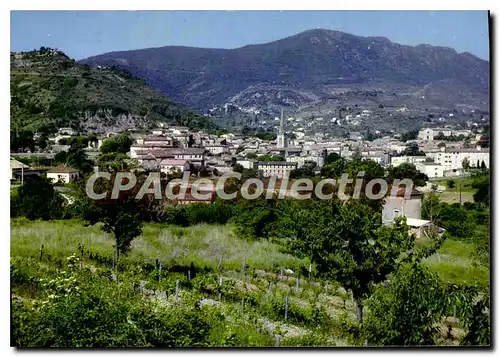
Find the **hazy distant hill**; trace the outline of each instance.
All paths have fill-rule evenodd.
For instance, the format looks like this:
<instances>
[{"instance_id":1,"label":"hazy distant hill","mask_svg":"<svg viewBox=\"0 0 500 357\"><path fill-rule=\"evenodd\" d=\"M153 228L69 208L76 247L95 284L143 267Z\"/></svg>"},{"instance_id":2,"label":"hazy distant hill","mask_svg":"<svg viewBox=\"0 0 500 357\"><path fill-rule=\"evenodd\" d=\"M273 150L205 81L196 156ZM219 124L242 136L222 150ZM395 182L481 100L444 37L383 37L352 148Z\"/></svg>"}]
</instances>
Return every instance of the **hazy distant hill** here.
<instances>
[{"instance_id":1,"label":"hazy distant hill","mask_svg":"<svg viewBox=\"0 0 500 357\"><path fill-rule=\"evenodd\" d=\"M204 110L228 102L247 108L266 109L283 105L296 109L323 100L335 102L339 94L356 91L381 91L375 102L384 104L391 101L394 95L404 95L405 104L423 107L475 107L485 110L489 108L489 62L467 53L458 53L450 48L422 45L413 47L397 44L381 37L362 37L337 31L325 30L311 30L267 44L250 45L235 49L210 49L174 46L108 53L86 59L81 62L93 65L114 65L125 68L174 99L191 107Z\"/></svg>"},{"instance_id":2,"label":"hazy distant hill","mask_svg":"<svg viewBox=\"0 0 500 357\"><path fill-rule=\"evenodd\" d=\"M16 53L10 54L11 68L11 129L25 129L36 131L45 128L68 126L94 131L126 129L136 127L148 127L158 120L174 124L190 126L194 128L210 125L206 119L190 112L161 93L148 87L142 79L133 78L125 71L113 68L91 68L86 65L78 64L60 51L42 47L39 51Z\"/></svg>"}]
</instances>

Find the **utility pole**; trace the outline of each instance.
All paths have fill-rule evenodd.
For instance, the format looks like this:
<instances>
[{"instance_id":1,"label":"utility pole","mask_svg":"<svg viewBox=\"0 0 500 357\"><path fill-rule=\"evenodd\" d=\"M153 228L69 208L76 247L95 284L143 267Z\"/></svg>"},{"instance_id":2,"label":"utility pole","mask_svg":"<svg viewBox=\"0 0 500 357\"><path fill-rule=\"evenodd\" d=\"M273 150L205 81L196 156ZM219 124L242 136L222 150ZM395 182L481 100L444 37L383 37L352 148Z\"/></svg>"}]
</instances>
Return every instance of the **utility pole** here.
<instances>
[{"instance_id":1,"label":"utility pole","mask_svg":"<svg viewBox=\"0 0 500 357\"><path fill-rule=\"evenodd\" d=\"M462 205L462 201L461 190L461 184L459 184L459 199L460 205Z\"/></svg>"}]
</instances>

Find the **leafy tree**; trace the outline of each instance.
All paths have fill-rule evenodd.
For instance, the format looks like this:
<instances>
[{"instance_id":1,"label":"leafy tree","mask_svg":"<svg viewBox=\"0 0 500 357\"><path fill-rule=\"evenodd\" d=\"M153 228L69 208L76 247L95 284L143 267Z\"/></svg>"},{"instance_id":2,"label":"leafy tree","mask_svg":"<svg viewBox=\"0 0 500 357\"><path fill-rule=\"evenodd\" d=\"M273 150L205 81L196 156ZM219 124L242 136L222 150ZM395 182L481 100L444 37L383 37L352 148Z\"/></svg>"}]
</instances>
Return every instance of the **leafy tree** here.
<instances>
[{"instance_id":1,"label":"leafy tree","mask_svg":"<svg viewBox=\"0 0 500 357\"><path fill-rule=\"evenodd\" d=\"M401 154L404 156L425 156L425 154L424 152L420 150L417 143L413 142L409 144L408 144L406 148L402 152Z\"/></svg>"},{"instance_id":2,"label":"leafy tree","mask_svg":"<svg viewBox=\"0 0 500 357\"><path fill-rule=\"evenodd\" d=\"M74 141L67 152L62 151L55 156L55 161L62 164L73 167L79 170L84 173L88 173L93 171L93 163L87 156L84 149L85 146L78 143Z\"/></svg>"},{"instance_id":3,"label":"leafy tree","mask_svg":"<svg viewBox=\"0 0 500 357\"><path fill-rule=\"evenodd\" d=\"M468 158L464 158L462 162L462 167L464 170L468 170L470 167L470 162Z\"/></svg>"},{"instance_id":4,"label":"leafy tree","mask_svg":"<svg viewBox=\"0 0 500 357\"><path fill-rule=\"evenodd\" d=\"M43 135L38 139L37 138L36 145L42 150L44 150L48 145L48 140L47 136Z\"/></svg>"},{"instance_id":5,"label":"leafy tree","mask_svg":"<svg viewBox=\"0 0 500 357\"><path fill-rule=\"evenodd\" d=\"M473 180L472 187L477 190L473 195L474 201L487 205L489 205L490 199L490 179L488 175L482 175L474 178Z\"/></svg>"},{"instance_id":6,"label":"leafy tree","mask_svg":"<svg viewBox=\"0 0 500 357\"><path fill-rule=\"evenodd\" d=\"M71 140L70 138L62 138L58 140L57 144L62 145L69 145Z\"/></svg>"},{"instance_id":7,"label":"leafy tree","mask_svg":"<svg viewBox=\"0 0 500 357\"><path fill-rule=\"evenodd\" d=\"M133 142L129 135L126 133L122 133L124 134L117 135L107 139L104 141L100 149L101 153L104 154L110 153L117 152L125 154L130 151L130 147Z\"/></svg>"},{"instance_id":8,"label":"leafy tree","mask_svg":"<svg viewBox=\"0 0 500 357\"><path fill-rule=\"evenodd\" d=\"M452 205L446 204L441 204L439 215L435 217L435 223L439 226L446 228L447 232L457 237L471 239L473 236L475 228L475 223L472 214L457 203Z\"/></svg>"},{"instance_id":9,"label":"leafy tree","mask_svg":"<svg viewBox=\"0 0 500 357\"><path fill-rule=\"evenodd\" d=\"M233 171L238 173L242 173L244 169L244 167L240 164L235 164L233 167Z\"/></svg>"},{"instance_id":10,"label":"leafy tree","mask_svg":"<svg viewBox=\"0 0 500 357\"><path fill-rule=\"evenodd\" d=\"M340 160L343 160L341 156L339 154L335 153L329 153L325 160L325 165L334 163Z\"/></svg>"},{"instance_id":11,"label":"leafy tree","mask_svg":"<svg viewBox=\"0 0 500 357\"><path fill-rule=\"evenodd\" d=\"M64 164L67 162L67 156L69 154L65 151L63 150L59 152L54 156L54 159L55 163Z\"/></svg>"},{"instance_id":12,"label":"leafy tree","mask_svg":"<svg viewBox=\"0 0 500 357\"><path fill-rule=\"evenodd\" d=\"M11 151L15 152L20 150L23 151L30 150L28 151L35 152L35 142L33 138L33 132L25 130L15 131L11 130L10 137L10 143Z\"/></svg>"},{"instance_id":13,"label":"leafy tree","mask_svg":"<svg viewBox=\"0 0 500 357\"><path fill-rule=\"evenodd\" d=\"M408 141L417 139L418 135L418 130L413 130L405 132L401 136L401 141L406 142Z\"/></svg>"},{"instance_id":14,"label":"leafy tree","mask_svg":"<svg viewBox=\"0 0 500 357\"><path fill-rule=\"evenodd\" d=\"M254 136L262 140L271 141L276 140L276 134L269 132L258 132L260 133L255 133Z\"/></svg>"},{"instance_id":15,"label":"leafy tree","mask_svg":"<svg viewBox=\"0 0 500 357\"><path fill-rule=\"evenodd\" d=\"M100 154L98 158L98 162L99 168L104 169L111 171L121 171L127 169L139 168L139 165L137 159L132 159L125 154L118 152L119 153L114 153Z\"/></svg>"},{"instance_id":16,"label":"leafy tree","mask_svg":"<svg viewBox=\"0 0 500 357\"><path fill-rule=\"evenodd\" d=\"M247 169L245 167L241 173L242 174L241 178L241 181L244 181L250 178L257 178L260 176L258 170L251 168L253 169Z\"/></svg>"},{"instance_id":17,"label":"leafy tree","mask_svg":"<svg viewBox=\"0 0 500 357\"><path fill-rule=\"evenodd\" d=\"M106 232L114 234L115 242L115 247L117 256L127 253L134 238L138 236L142 233L142 226L141 211L138 200L134 199L141 186L137 185L132 189L127 191L121 191L116 199L108 198L113 189L115 178L117 173L113 173L109 181L103 180L95 181L94 190L97 194L107 192L106 198L98 199L93 199L87 196L85 185L78 186L76 205L75 209L86 222L91 225L102 223L101 229ZM127 181L124 177L123 184Z\"/></svg>"},{"instance_id":18,"label":"leafy tree","mask_svg":"<svg viewBox=\"0 0 500 357\"><path fill-rule=\"evenodd\" d=\"M271 228L271 224L277 220L279 212L276 208L279 204L277 199L269 199L269 200L261 198L262 199L248 200L241 200L238 206L238 211L232 219L231 221L237 225L239 234L248 238L268 238Z\"/></svg>"},{"instance_id":19,"label":"leafy tree","mask_svg":"<svg viewBox=\"0 0 500 357\"><path fill-rule=\"evenodd\" d=\"M395 271L402 258L403 253L410 251L413 247L414 238L409 235L409 230L403 218L398 218L393 227L386 227L381 224L381 215L366 205L356 202L351 204L335 205L328 211L320 213L316 211L309 210L301 212L302 219L298 220L301 224L290 238L298 250L309 255L320 277L337 281L347 290L351 291L357 307L358 322L363 323L363 302L370 294L372 287L376 284L386 279L388 275Z\"/></svg>"},{"instance_id":20,"label":"leafy tree","mask_svg":"<svg viewBox=\"0 0 500 357\"><path fill-rule=\"evenodd\" d=\"M41 219L45 220L61 218L63 213L63 207L64 199L55 191L54 186L48 179L36 177L34 177L25 181L23 186L19 187L16 199L11 201L11 216L23 216L32 220L37 219Z\"/></svg>"},{"instance_id":21,"label":"leafy tree","mask_svg":"<svg viewBox=\"0 0 500 357\"><path fill-rule=\"evenodd\" d=\"M451 189L455 187L455 181L452 179L451 179L447 181L447 187Z\"/></svg>"},{"instance_id":22,"label":"leafy tree","mask_svg":"<svg viewBox=\"0 0 500 357\"><path fill-rule=\"evenodd\" d=\"M468 332L461 342L462 345L475 346L490 346L491 342L491 321L490 308L491 310L490 301L490 296L488 292L484 292L478 300L470 303L471 308L469 313L466 317L466 323L468 326Z\"/></svg>"},{"instance_id":23,"label":"leafy tree","mask_svg":"<svg viewBox=\"0 0 500 357\"><path fill-rule=\"evenodd\" d=\"M412 179L414 186L425 186L427 181L428 181L428 177L424 174L419 172L416 168L414 164L408 163L403 163L395 167L391 166L388 169L388 173L387 177L389 182L392 183L396 179L402 180L403 179Z\"/></svg>"},{"instance_id":24,"label":"leafy tree","mask_svg":"<svg viewBox=\"0 0 500 357\"><path fill-rule=\"evenodd\" d=\"M290 174L290 179L307 178L314 177L315 175L315 171L317 164L314 162L306 162L302 167L291 171Z\"/></svg>"},{"instance_id":25,"label":"leafy tree","mask_svg":"<svg viewBox=\"0 0 500 357\"><path fill-rule=\"evenodd\" d=\"M267 162L274 161L285 161L285 158L281 156L267 155L261 155L263 156L258 156L257 159L259 161Z\"/></svg>"},{"instance_id":26,"label":"leafy tree","mask_svg":"<svg viewBox=\"0 0 500 357\"><path fill-rule=\"evenodd\" d=\"M349 176L349 177L354 178L360 171L365 173L363 177L364 181L367 182L373 179L378 178L383 178L385 173L383 168L376 162L372 160L367 159L363 159L357 158L359 159L354 159L350 161L346 164L345 171Z\"/></svg>"},{"instance_id":27,"label":"leafy tree","mask_svg":"<svg viewBox=\"0 0 500 357\"><path fill-rule=\"evenodd\" d=\"M210 173L206 167L204 166L202 166L199 171L198 175L201 177L210 177Z\"/></svg>"},{"instance_id":28,"label":"leafy tree","mask_svg":"<svg viewBox=\"0 0 500 357\"><path fill-rule=\"evenodd\" d=\"M364 336L370 345L395 346L434 345L439 335L439 330L437 326L440 322L443 310L444 300L444 290L436 276L418 264L405 264L399 268L391 279L389 285L380 284L373 295L368 301L369 312L364 328Z\"/></svg>"},{"instance_id":29,"label":"leafy tree","mask_svg":"<svg viewBox=\"0 0 500 357\"><path fill-rule=\"evenodd\" d=\"M422 207L421 211L423 220L424 218L433 222L439 217L442 209L442 204L439 199L438 195L434 193L430 193L424 195L422 202Z\"/></svg>"},{"instance_id":30,"label":"leafy tree","mask_svg":"<svg viewBox=\"0 0 500 357\"><path fill-rule=\"evenodd\" d=\"M330 154L327 158L327 162L321 169L321 175L325 177L336 178L340 177L344 171L345 169L346 163L344 159L338 155L336 154ZM331 156L331 155L335 155L336 156Z\"/></svg>"},{"instance_id":31,"label":"leafy tree","mask_svg":"<svg viewBox=\"0 0 500 357\"><path fill-rule=\"evenodd\" d=\"M488 148L490 145L490 130L489 126L483 130L481 139L479 141L480 146L483 148Z\"/></svg>"}]
</instances>

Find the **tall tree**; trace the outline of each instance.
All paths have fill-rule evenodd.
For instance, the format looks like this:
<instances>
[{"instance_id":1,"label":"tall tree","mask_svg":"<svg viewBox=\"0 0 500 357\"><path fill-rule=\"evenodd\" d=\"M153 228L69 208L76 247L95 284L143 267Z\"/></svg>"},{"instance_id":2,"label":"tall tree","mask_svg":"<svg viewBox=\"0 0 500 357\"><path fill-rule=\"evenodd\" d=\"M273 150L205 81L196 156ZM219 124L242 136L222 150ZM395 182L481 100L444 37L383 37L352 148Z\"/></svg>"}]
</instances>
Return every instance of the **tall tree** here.
<instances>
[{"instance_id":1,"label":"tall tree","mask_svg":"<svg viewBox=\"0 0 500 357\"><path fill-rule=\"evenodd\" d=\"M414 164L408 163L403 163L395 167L389 165L387 178L389 183L391 183L396 179L402 180L403 179L411 179L415 186L425 186L428 179L427 175L419 172L416 168Z\"/></svg>"},{"instance_id":2,"label":"tall tree","mask_svg":"<svg viewBox=\"0 0 500 357\"><path fill-rule=\"evenodd\" d=\"M397 270L391 280L389 285L379 284L374 294L368 301L369 311L363 333L369 344L387 346L434 345L439 335L439 330L437 326L441 320L444 302L444 290L438 278L423 267L418 264L404 264Z\"/></svg>"},{"instance_id":3,"label":"tall tree","mask_svg":"<svg viewBox=\"0 0 500 357\"><path fill-rule=\"evenodd\" d=\"M118 197L113 199L111 196L117 173L116 172L111 175L111 180L104 180L98 179L94 185L94 192L98 194L107 193L104 198L94 199L87 195L85 184L78 185L77 190L77 197L75 210L87 224L93 225L98 223L102 223L101 229L106 232L114 234L116 253L117 257L121 254L126 254L130 248L132 240L142 233L142 225L141 208L138 201L135 198L140 186L136 184L131 190L124 191L120 191ZM122 178L122 184L126 184L127 178Z\"/></svg>"},{"instance_id":4,"label":"tall tree","mask_svg":"<svg viewBox=\"0 0 500 357\"><path fill-rule=\"evenodd\" d=\"M309 222L298 227L295 234L291 237L292 243L304 254L310 255L311 260L316 264L316 270L321 277L338 281L346 290L351 291L357 307L358 322L363 323L363 302L369 295L374 284L385 280L388 274L394 272L400 262L403 253L408 252L413 248L414 237L410 236L408 227L402 218L398 219L393 227L382 227L380 214L362 203L355 203L341 205L337 208L332 208L326 213L309 210L300 212L303 216L301 222Z\"/></svg>"},{"instance_id":5,"label":"tall tree","mask_svg":"<svg viewBox=\"0 0 500 357\"><path fill-rule=\"evenodd\" d=\"M24 185L18 188L18 193L16 198L11 201L11 216L23 216L29 219L41 219L46 220L59 218L62 216L64 199L56 192L52 183L48 179L35 177L25 181Z\"/></svg>"},{"instance_id":6,"label":"tall tree","mask_svg":"<svg viewBox=\"0 0 500 357\"><path fill-rule=\"evenodd\" d=\"M126 133L117 135L107 139L104 141L100 149L101 153L104 154L110 153L117 152L125 154L130 151L130 147L133 142L129 135Z\"/></svg>"}]
</instances>

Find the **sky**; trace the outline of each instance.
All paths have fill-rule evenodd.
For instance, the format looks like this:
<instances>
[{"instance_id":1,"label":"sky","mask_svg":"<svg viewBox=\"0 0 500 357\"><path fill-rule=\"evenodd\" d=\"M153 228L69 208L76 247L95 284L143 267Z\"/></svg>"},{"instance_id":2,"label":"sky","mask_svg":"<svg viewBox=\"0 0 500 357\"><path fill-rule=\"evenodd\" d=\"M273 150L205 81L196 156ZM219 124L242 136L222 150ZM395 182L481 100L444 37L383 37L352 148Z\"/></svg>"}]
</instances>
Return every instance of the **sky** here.
<instances>
[{"instance_id":1,"label":"sky","mask_svg":"<svg viewBox=\"0 0 500 357\"><path fill-rule=\"evenodd\" d=\"M175 45L215 48L235 48L250 44L265 43L296 34L306 30L318 28L337 30L362 36L383 36L394 42L407 45L427 44L454 48L458 52L469 52L483 59L489 59L488 13L484 11L11 11L11 51L23 51L37 49L42 46L56 48L77 60L106 52Z\"/></svg>"}]
</instances>

